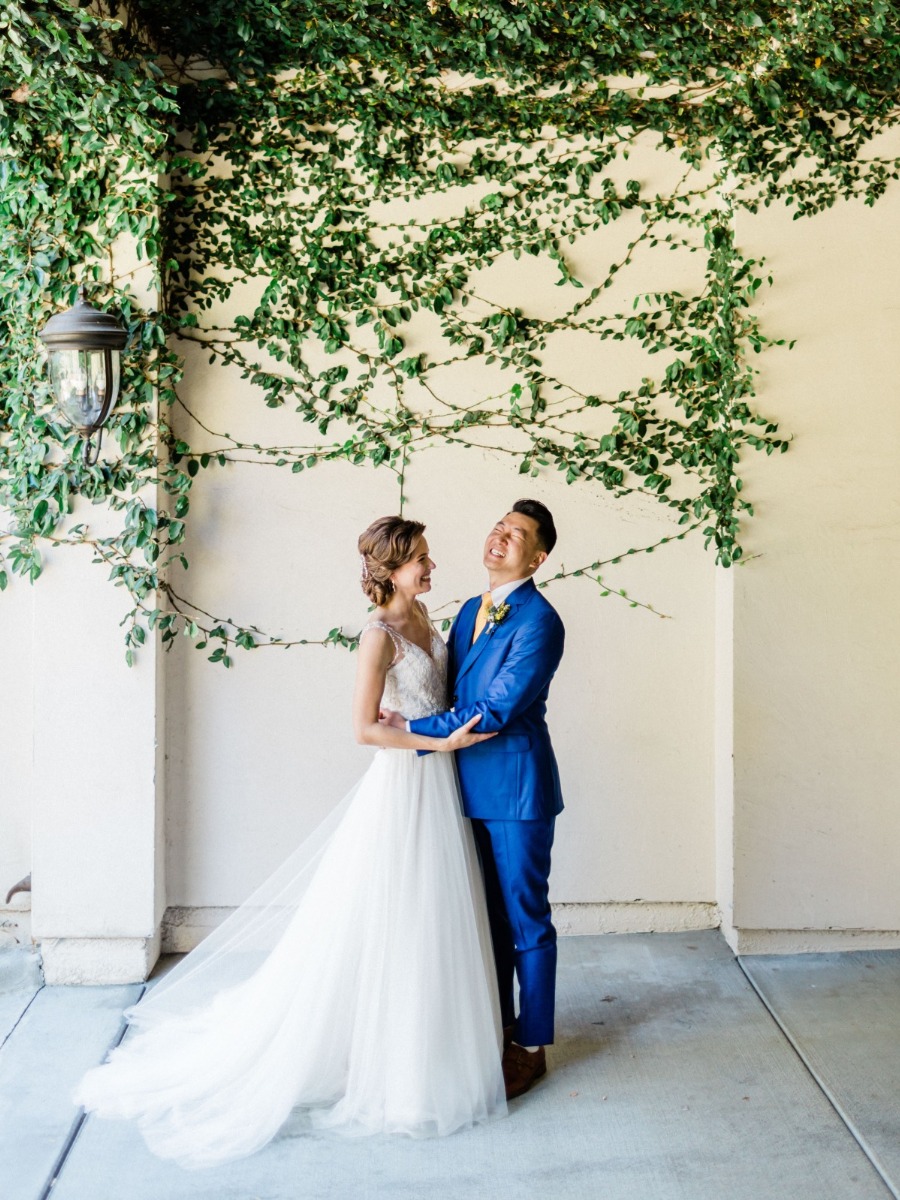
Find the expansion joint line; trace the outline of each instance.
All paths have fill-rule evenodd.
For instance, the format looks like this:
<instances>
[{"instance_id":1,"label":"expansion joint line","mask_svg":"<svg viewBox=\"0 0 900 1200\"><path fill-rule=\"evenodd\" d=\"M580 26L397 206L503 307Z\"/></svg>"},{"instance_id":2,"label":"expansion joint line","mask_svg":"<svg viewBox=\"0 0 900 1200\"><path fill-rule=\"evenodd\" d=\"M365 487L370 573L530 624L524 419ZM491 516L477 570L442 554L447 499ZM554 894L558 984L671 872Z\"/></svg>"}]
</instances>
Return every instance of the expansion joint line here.
<instances>
[{"instance_id":1,"label":"expansion joint line","mask_svg":"<svg viewBox=\"0 0 900 1200\"><path fill-rule=\"evenodd\" d=\"M4 1047L20 1024L40 993L46 985L42 982L36 989L34 994L13 1025L9 1032L0 1042L0 1051Z\"/></svg>"},{"instance_id":2,"label":"expansion joint line","mask_svg":"<svg viewBox=\"0 0 900 1200\"><path fill-rule=\"evenodd\" d=\"M900 1200L900 1195L880 1161L876 1152L858 1128L852 1118L817 1071L750 973L744 965L743 956L735 955L736 962L747 980L771 1018L795 1053L803 1066L866 1157L894 1200Z\"/></svg>"},{"instance_id":3,"label":"expansion joint line","mask_svg":"<svg viewBox=\"0 0 900 1200\"><path fill-rule=\"evenodd\" d=\"M82 1129L88 1118L83 1108L80 1108L69 1130L65 1140L50 1171L47 1179L36 1200L48 1200L64 1168L66 1162ZM104 1058L121 1043L127 1030L127 1022L123 1019L116 1034L107 1048ZM135 1003L139 1002L147 990L145 985Z\"/></svg>"}]
</instances>

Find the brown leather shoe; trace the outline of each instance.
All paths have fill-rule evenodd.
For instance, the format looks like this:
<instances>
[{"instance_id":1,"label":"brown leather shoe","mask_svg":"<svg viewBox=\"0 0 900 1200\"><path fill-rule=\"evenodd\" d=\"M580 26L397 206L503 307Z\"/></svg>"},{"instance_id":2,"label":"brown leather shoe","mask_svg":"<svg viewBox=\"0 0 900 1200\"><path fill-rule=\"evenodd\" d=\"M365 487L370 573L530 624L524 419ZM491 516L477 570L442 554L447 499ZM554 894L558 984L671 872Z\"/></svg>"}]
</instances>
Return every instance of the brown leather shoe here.
<instances>
[{"instance_id":1,"label":"brown leather shoe","mask_svg":"<svg viewBox=\"0 0 900 1200\"><path fill-rule=\"evenodd\" d=\"M502 1063L503 1072L506 1089L506 1099L510 1100L523 1094L531 1088L534 1083L546 1073L546 1059L544 1047L540 1047L535 1051L531 1052L512 1042L504 1053Z\"/></svg>"}]
</instances>

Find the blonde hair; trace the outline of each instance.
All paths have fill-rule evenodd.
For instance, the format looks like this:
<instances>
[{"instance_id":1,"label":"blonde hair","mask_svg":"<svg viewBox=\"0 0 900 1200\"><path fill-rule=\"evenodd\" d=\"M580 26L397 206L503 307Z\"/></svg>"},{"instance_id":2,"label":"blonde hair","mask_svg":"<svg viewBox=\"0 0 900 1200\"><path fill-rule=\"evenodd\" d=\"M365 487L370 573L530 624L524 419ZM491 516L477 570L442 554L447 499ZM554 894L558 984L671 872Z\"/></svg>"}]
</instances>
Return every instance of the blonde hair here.
<instances>
[{"instance_id":1,"label":"blonde hair","mask_svg":"<svg viewBox=\"0 0 900 1200\"><path fill-rule=\"evenodd\" d=\"M358 545L362 567L361 586L368 598L377 606L382 606L393 592L394 586L390 578L391 573L410 560L414 549L425 528L423 523L396 516L386 516L376 520L359 536Z\"/></svg>"}]
</instances>

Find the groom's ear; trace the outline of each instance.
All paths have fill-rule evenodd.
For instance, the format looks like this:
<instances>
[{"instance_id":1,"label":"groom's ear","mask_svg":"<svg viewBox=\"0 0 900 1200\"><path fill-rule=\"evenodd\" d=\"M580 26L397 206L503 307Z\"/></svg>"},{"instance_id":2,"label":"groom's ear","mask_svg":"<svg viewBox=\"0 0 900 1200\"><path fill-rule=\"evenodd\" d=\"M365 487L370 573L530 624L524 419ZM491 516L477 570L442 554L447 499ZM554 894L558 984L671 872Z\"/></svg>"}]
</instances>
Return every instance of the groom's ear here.
<instances>
[{"instance_id":1,"label":"groom's ear","mask_svg":"<svg viewBox=\"0 0 900 1200\"><path fill-rule=\"evenodd\" d=\"M531 565L532 571L536 572L539 568L548 558L547 550L539 549L532 560Z\"/></svg>"}]
</instances>

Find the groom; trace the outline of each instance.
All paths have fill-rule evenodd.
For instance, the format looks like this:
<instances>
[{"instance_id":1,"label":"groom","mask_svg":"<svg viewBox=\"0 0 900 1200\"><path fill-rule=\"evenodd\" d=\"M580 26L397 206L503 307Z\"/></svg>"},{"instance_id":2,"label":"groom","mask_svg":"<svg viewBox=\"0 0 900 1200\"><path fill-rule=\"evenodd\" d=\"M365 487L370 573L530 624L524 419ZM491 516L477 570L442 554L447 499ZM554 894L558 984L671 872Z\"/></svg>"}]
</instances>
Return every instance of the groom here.
<instances>
[{"instance_id":1,"label":"groom","mask_svg":"<svg viewBox=\"0 0 900 1200\"><path fill-rule=\"evenodd\" d=\"M564 630L560 618L531 580L556 545L556 532L551 514L541 502L523 498L493 527L485 543L483 561L488 573L489 591L464 603L450 632L448 673L452 710L408 722L411 732L443 738L479 713L478 733L496 732L497 736L463 750L456 757L464 807L472 821L483 864L504 1029L503 1069L508 1100L523 1093L546 1072L544 1046L553 1042L557 948L547 891L555 817L563 808L558 771L545 718L548 687L563 654ZM513 997L514 972L519 984L519 1014L516 1020Z\"/></svg>"}]
</instances>

